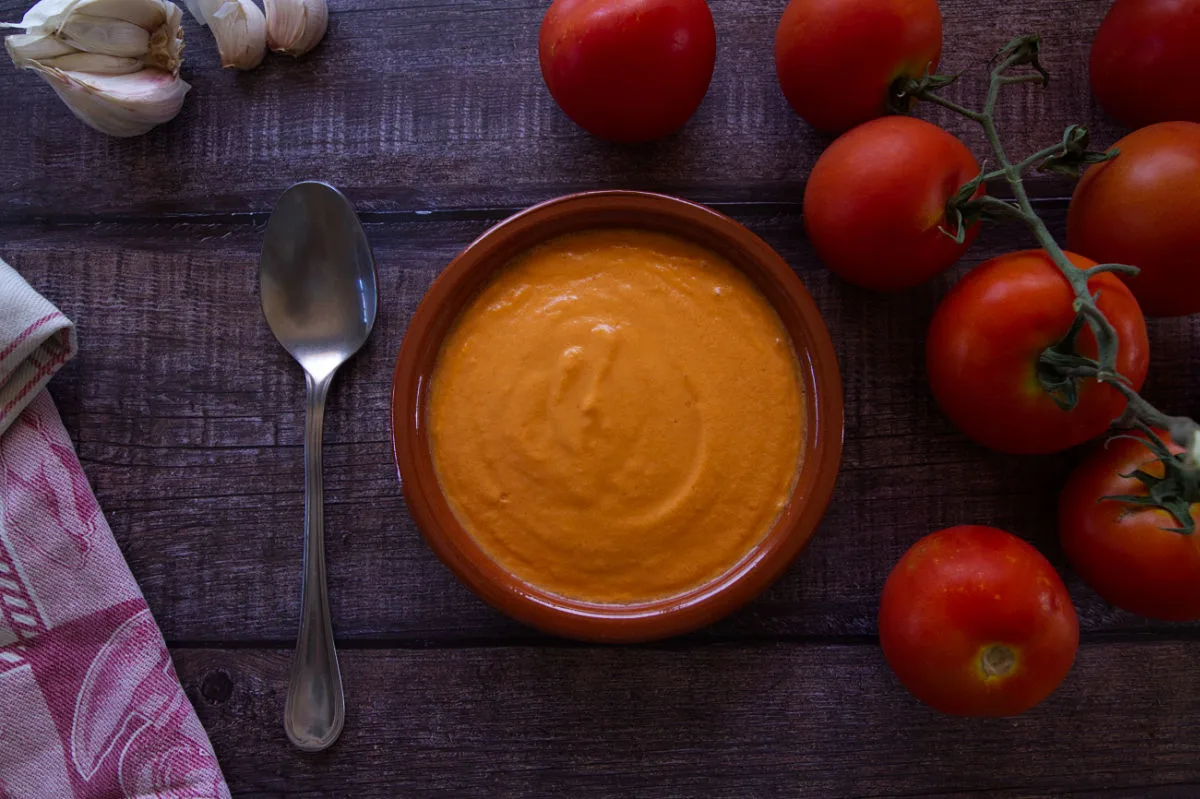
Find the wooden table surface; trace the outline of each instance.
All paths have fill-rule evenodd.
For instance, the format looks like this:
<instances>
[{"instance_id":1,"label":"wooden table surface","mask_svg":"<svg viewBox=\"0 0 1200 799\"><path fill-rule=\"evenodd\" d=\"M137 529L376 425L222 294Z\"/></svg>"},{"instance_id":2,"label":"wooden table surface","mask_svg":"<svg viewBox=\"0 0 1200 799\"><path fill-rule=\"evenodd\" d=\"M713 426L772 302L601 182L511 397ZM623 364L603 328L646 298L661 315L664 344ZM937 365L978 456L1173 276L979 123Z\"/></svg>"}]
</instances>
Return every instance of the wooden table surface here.
<instances>
[{"instance_id":1,"label":"wooden table surface","mask_svg":"<svg viewBox=\"0 0 1200 799\"><path fill-rule=\"evenodd\" d=\"M134 141L108 139L84 128L34 75L0 68L0 254L77 323L82 348L51 388L119 543L170 645L179 671L237 796L813 796L1015 796L1200 797L1200 626L1151 623L1109 607L1066 570L1054 533L1055 492L1079 453L1037 459L996 456L966 442L937 411L923 376L923 334L934 305L962 269L900 296L871 295L829 277L804 237L799 206L806 175L826 142L789 111L773 77L772 40L784 0L712 0L720 45L714 82L700 111L683 132L653 146L621 147L591 139L561 115L540 81L535 42L545 0L335 0L326 42L301 62L275 57L248 75L219 70L212 38L188 19L185 76L194 87L176 121ZM757 231L792 264L820 305L838 349L846 390L846 454L834 501L814 541L778 585L730 619L681 640L617 649L569 644L523 628L476 600L428 551L405 510L390 453L387 412L392 364L411 314L433 277L467 242L516 209L573 190L614 187L656 189L714 205ZM267 212L287 184L312 177L338 184L359 207L379 261L381 309L371 342L337 378L326 419L325 470L330 590L348 697L346 731L332 751L307 757L289 748L280 725L289 651L297 627L302 523L302 377L260 318L256 264ZM978 721L941 717L912 700L887 669L876 642L876 601L890 565L921 535L954 523L993 523L1034 541L1064 572L1081 617L1082 647L1065 685L1045 704L1019 719ZM1016 86L1005 99L1002 124L1015 150L1053 143L1068 122L1088 122L1102 146L1124 133L1097 108L1086 87L1087 44L1109 4L1100 0L945 0L945 69L971 71L948 95L973 103L990 53L1018 32L1041 32L1054 81L1046 91ZM1155 321L1149 396L1173 412L1200 413L1200 323ZM1031 243L1022 228L999 224L983 234L963 265ZM1039 177L1032 186L1053 228L1061 233L1069 184ZM975 131L935 109L920 112L963 136L982 155ZM27 0L0 0L0 20L18 19Z\"/></svg>"}]
</instances>

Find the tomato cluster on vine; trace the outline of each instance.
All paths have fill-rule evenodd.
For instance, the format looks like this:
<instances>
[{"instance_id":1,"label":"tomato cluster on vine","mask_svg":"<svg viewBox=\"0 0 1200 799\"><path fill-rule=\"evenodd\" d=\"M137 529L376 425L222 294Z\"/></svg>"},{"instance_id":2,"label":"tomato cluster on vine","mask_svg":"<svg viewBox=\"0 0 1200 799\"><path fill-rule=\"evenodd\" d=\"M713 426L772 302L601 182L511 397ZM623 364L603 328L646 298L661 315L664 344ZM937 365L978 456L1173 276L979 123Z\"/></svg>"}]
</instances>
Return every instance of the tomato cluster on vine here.
<instances>
[{"instance_id":1,"label":"tomato cluster on vine","mask_svg":"<svg viewBox=\"0 0 1200 799\"><path fill-rule=\"evenodd\" d=\"M1062 142L1016 164L1007 160L992 116L998 86L1044 80L1035 36L1010 43L1004 64L1034 69L1020 76L994 70L985 111L970 111L935 94L954 79L937 75L943 44L942 16L936 0L789 0L775 33L774 54L778 83L789 105L815 129L841 135L819 156L802 197L805 229L821 261L840 278L869 290L907 290L948 270L970 249L983 219L1009 214L1029 221L1041 248L1001 254L968 271L938 305L928 330L926 355L931 392L946 416L973 441L1001 453L1053 453L1097 439L1132 406L1149 370L1149 339L1145 317L1200 313L1200 46L1200 0L1116 0L1095 37L1089 61L1092 88L1102 107L1119 120L1138 127L1106 153L1088 152L1086 130L1070 127ZM917 697L946 713L1008 715L1025 711L1052 693L1069 671L1078 642L1078 623L1067 590L1045 558L1018 538L990 527L960 527L933 533L915 544L893 569L884 588L878 625L884 652L900 679ZM1162 443L1168 433L1143 424L1140 439L1127 437L1086 457L1061 493L1059 528L1064 550L1075 569L1106 600L1135 613L1166 620L1200 620L1200 467L1179 447ZM701 104L713 75L717 32L705 0L555 0L542 24L539 53L546 86L569 117L596 136L627 143L661 138L683 126ZM1021 183L1021 173L1035 166L1083 176L1069 204L1066 252L1036 218ZM937 102L982 124L1003 166L988 174L959 138L928 122L901 115L921 99ZM988 197L988 181L1008 183L1015 198Z\"/></svg>"}]
</instances>

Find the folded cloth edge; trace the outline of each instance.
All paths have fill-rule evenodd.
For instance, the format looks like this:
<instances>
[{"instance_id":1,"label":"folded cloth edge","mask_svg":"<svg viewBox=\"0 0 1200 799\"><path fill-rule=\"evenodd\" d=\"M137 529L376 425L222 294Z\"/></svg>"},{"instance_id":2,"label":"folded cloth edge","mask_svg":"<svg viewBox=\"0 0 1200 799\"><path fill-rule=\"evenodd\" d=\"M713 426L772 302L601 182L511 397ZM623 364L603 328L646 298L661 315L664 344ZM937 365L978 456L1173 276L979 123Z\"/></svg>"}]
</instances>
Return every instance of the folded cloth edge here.
<instances>
[{"instance_id":1,"label":"folded cloth edge","mask_svg":"<svg viewBox=\"0 0 1200 799\"><path fill-rule=\"evenodd\" d=\"M5 432L57 371L75 355L78 347L74 324L53 305L36 291L10 266L0 258L0 436Z\"/></svg>"}]
</instances>

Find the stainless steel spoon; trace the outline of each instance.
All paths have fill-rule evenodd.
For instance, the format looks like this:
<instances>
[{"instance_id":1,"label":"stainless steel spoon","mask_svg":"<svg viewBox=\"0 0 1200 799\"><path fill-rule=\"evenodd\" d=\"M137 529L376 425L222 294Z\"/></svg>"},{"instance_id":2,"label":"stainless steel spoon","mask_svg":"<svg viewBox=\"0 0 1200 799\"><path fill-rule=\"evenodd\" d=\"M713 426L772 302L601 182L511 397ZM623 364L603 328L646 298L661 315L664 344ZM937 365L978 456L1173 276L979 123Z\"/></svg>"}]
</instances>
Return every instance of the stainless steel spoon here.
<instances>
[{"instance_id":1,"label":"stainless steel spoon","mask_svg":"<svg viewBox=\"0 0 1200 799\"><path fill-rule=\"evenodd\" d=\"M373 326L378 305L374 260L364 231L349 201L333 187L320 182L301 182L285 190L269 220L261 257L260 278L263 312L274 335L305 371L307 398L305 437L305 541L300 628L290 676L284 716L285 733L300 750L316 752L327 748L338 738L344 723L344 697L333 636L327 590L323 528L322 433L325 400L336 370L365 343Z\"/></svg>"}]
</instances>

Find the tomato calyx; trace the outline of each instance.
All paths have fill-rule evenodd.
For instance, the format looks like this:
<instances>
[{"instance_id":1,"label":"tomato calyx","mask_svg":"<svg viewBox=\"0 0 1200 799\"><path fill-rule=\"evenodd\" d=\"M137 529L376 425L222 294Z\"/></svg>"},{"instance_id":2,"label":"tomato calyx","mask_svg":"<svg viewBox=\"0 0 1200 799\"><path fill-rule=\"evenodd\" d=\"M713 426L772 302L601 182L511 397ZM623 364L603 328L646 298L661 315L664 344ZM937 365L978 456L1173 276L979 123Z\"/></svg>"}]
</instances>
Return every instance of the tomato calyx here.
<instances>
[{"instance_id":1,"label":"tomato calyx","mask_svg":"<svg viewBox=\"0 0 1200 799\"><path fill-rule=\"evenodd\" d=\"M1097 501L1117 501L1143 508L1152 508L1164 510L1172 516L1179 526L1175 528L1160 528L1165 531L1190 536L1197 531L1191 512L1191 505L1200 501L1200 468L1184 453L1173 453L1155 431L1143 425L1143 435L1120 435L1113 438L1129 438L1143 444L1157 457L1148 463L1159 463L1164 473L1160 476L1149 473L1143 467L1120 475L1124 478L1138 480L1145 488L1145 494L1106 495Z\"/></svg>"},{"instance_id":2,"label":"tomato calyx","mask_svg":"<svg viewBox=\"0 0 1200 799\"><path fill-rule=\"evenodd\" d=\"M1068 412L1075 408L1079 399L1079 380L1092 379L1117 386L1124 394L1132 390L1128 378L1103 364L1116 362L1117 342L1114 335L1111 340L1093 326L1099 342L1100 358L1096 359L1083 355L1077 347L1078 336L1088 324L1093 311L1077 300L1074 304L1076 316L1070 328L1060 341L1045 349L1039 356L1036 371L1039 382L1061 410ZM1124 272L1135 268L1117 264L1102 264L1083 271L1087 277L1104 272ZM1099 296L1098 292L1093 298L1093 307Z\"/></svg>"},{"instance_id":3,"label":"tomato calyx","mask_svg":"<svg viewBox=\"0 0 1200 799\"><path fill-rule=\"evenodd\" d=\"M1115 367L1119 343L1115 332L1098 309L1099 292L1089 295L1092 302L1086 303L1078 297L1073 304L1076 315L1071 327L1061 340L1048 348L1040 355L1036 369L1040 385L1063 411L1072 411L1078 403L1078 380L1088 378L1112 385L1128 397L1137 395L1128 378L1118 372ZM1139 271L1136 267L1123 264L1105 263L1077 271L1084 282L1101 273L1115 273L1136 276ZM1097 342L1098 358L1094 359L1081 354L1077 347L1078 336L1089 323Z\"/></svg>"},{"instance_id":4,"label":"tomato calyx","mask_svg":"<svg viewBox=\"0 0 1200 799\"><path fill-rule=\"evenodd\" d=\"M998 52L993 58L993 62L1003 60L1008 67L1028 66L1040 76L1040 82L1043 87L1048 86L1050 79L1050 74L1039 62L1041 39L1039 34L1028 34L1015 37L1002 48ZM1016 82L1029 82L1030 76L1006 77L1003 82L1009 83Z\"/></svg>"},{"instance_id":5,"label":"tomato calyx","mask_svg":"<svg viewBox=\"0 0 1200 799\"><path fill-rule=\"evenodd\" d=\"M1062 339L1042 352L1036 367L1036 374L1043 389L1063 411L1069 412L1077 406L1079 397L1079 380L1086 374L1093 373L1099 377L1101 373L1101 363L1078 352L1077 338L1086 325L1086 317L1081 313L1076 316L1071 327ZM1120 377L1113 372L1112 378Z\"/></svg>"},{"instance_id":6,"label":"tomato calyx","mask_svg":"<svg viewBox=\"0 0 1200 799\"><path fill-rule=\"evenodd\" d=\"M979 175L959 188L947 201L945 208L945 219L950 227L939 226L939 231L950 238L957 244L963 244L969 230L978 220L989 218L991 204L985 201L985 197L975 197L987 177L986 162L982 165Z\"/></svg>"},{"instance_id":7,"label":"tomato calyx","mask_svg":"<svg viewBox=\"0 0 1200 799\"><path fill-rule=\"evenodd\" d=\"M1047 157L1037 168L1039 172L1046 172L1074 179L1079 179L1083 167L1108 161L1118 156L1120 151L1115 148L1108 151L1094 151L1089 149L1090 139L1090 132L1084 125L1072 124L1066 128L1061 145L1061 151Z\"/></svg>"},{"instance_id":8,"label":"tomato calyx","mask_svg":"<svg viewBox=\"0 0 1200 799\"><path fill-rule=\"evenodd\" d=\"M924 93L938 90L957 81L960 75L931 74L927 66L924 74L917 79L909 75L901 75L895 79L889 88L886 104L887 112L898 115L904 115L910 112L916 102L922 98Z\"/></svg>"}]
</instances>

